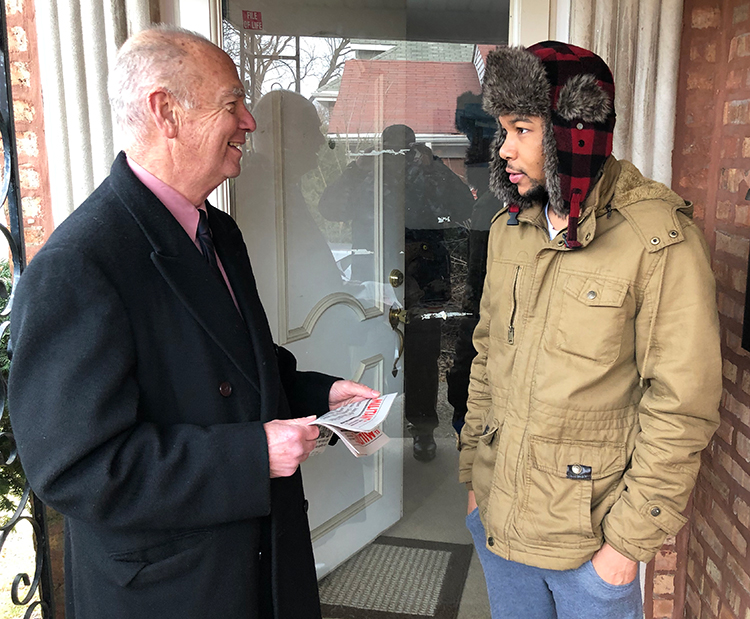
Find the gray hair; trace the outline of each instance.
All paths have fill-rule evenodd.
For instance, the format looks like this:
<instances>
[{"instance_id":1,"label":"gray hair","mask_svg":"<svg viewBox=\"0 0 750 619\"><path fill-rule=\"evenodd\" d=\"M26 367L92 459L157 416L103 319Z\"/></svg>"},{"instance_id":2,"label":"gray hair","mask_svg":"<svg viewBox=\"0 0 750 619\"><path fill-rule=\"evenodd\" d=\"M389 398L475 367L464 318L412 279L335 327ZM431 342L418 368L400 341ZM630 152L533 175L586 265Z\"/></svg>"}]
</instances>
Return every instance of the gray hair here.
<instances>
[{"instance_id":1,"label":"gray hair","mask_svg":"<svg viewBox=\"0 0 750 619\"><path fill-rule=\"evenodd\" d=\"M115 65L109 76L108 85L109 98L115 122L123 135L127 147L140 143L145 136L150 125L150 118L147 102L148 93L159 87L169 92L185 110L195 107L197 102L192 92L193 77L183 63L190 53L182 43L214 45L199 33L172 26L161 24L138 33L125 42L118 53Z\"/></svg>"}]
</instances>

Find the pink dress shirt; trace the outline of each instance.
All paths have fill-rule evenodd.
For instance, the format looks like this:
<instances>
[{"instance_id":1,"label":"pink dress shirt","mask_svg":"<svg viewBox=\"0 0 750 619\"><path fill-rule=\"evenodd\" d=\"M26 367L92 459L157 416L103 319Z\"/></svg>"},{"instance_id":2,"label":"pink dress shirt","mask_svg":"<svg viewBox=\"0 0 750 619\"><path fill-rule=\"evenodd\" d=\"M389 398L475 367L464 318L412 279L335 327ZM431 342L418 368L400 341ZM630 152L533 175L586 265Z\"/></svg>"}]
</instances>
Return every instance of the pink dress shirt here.
<instances>
[{"instance_id":1,"label":"pink dress shirt","mask_svg":"<svg viewBox=\"0 0 750 619\"><path fill-rule=\"evenodd\" d=\"M149 172L128 156L127 163L134 174L164 205L179 223L200 252L200 248L196 236L199 219L198 209L206 211L205 206L197 207L181 194ZM235 305L239 309L232 288L218 254L216 258L218 266L231 295Z\"/></svg>"}]
</instances>

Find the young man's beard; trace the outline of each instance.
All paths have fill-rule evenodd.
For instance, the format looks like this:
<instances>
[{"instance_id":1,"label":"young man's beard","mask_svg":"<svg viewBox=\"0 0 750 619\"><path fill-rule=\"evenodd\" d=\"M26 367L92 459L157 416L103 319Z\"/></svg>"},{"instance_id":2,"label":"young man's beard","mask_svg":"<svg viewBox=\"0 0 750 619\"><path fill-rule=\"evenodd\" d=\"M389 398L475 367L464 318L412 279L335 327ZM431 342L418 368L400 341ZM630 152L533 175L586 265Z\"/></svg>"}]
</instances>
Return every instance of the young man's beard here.
<instances>
[{"instance_id":1,"label":"young man's beard","mask_svg":"<svg viewBox=\"0 0 750 619\"><path fill-rule=\"evenodd\" d=\"M545 185L544 185L538 181L532 179L532 186L524 197L528 200L534 203L538 203L542 205L547 204L548 196Z\"/></svg>"}]
</instances>

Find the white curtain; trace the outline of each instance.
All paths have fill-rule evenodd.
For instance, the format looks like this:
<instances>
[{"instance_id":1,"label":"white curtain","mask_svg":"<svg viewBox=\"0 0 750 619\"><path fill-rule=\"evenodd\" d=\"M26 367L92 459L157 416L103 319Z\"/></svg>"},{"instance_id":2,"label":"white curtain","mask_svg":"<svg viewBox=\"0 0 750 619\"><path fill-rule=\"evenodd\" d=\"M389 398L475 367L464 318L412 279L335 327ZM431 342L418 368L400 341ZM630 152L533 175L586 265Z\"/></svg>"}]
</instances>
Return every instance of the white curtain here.
<instances>
[{"instance_id":1,"label":"white curtain","mask_svg":"<svg viewBox=\"0 0 750 619\"><path fill-rule=\"evenodd\" d=\"M148 0L35 0L45 121L45 136L49 162L53 217L56 226L79 205L108 174L110 166L116 154L111 115L106 86L108 73L117 51L127 37L150 25Z\"/></svg>"},{"instance_id":2,"label":"white curtain","mask_svg":"<svg viewBox=\"0 0 750 619\"><path fill-rule=\"evenodd\" d=\"M570 0L569 33L570 43L592 50L599 55L609 64L615 77L617 118L614 142L614 156L632 161L646 176L670 185L672 173L672 152L674 144L675 116L683 6L682 0Z\"/></svg>"}]
</instances>

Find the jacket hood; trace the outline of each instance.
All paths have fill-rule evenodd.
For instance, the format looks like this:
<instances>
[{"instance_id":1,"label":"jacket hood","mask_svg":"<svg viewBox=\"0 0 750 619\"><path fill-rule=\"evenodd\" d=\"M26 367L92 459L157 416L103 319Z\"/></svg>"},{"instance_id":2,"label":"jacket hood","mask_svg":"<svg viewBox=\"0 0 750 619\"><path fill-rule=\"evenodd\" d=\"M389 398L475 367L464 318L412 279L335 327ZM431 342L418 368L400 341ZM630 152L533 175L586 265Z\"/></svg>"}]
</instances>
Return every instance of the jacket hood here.
<instances>
[{"instance_id":1,"label":"jacket hood","mask_svg":"<svg viewBox=\"0 0 750 619\"><path fill-rule=\"evenodd\" d=\"M558 215L569 218L567 240L570 247L578 247L576 232L580 206L598 179L605 161L612 151L613 131L615 123L613 77L605 62L593 52L560 42L548 41L529 47L499 47L488 55L483 88L484 109L495 117L511 114L519 114L541 117L544 121L545 182L551 208ZM491 172L491 187L500 199L511 205L511 213L530 206L531 202L519 194L505 170L507 162L499 156L499 150L505 139L505 131L501 128L496 135L492 149Z\"/></svg>"}]
</instances>

